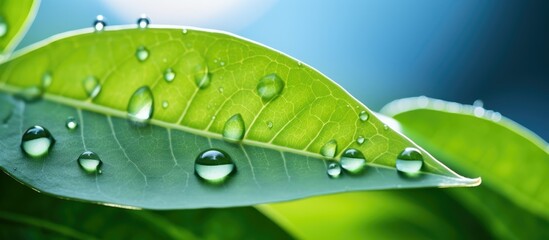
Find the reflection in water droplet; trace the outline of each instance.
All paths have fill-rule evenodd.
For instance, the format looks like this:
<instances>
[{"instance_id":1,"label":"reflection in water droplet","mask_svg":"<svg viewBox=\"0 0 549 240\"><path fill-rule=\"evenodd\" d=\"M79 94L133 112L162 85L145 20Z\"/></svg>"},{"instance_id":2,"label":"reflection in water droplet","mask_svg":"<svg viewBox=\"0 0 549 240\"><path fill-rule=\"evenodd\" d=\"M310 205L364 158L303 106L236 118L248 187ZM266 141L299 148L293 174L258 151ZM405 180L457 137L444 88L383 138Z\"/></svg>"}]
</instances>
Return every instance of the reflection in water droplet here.
<instances>
[{"instance_id":1,"label":"reflection in water droplet","mask_svg":"<svg viewBox=\"0 0 549 240\"><path fill-rule=\"evenodd\" d=\"M96 19L93 24L93 26L96 32L103 31L104 29L107 25L105 21L104 22L104 17L101 15L97 15Z\"/></svg>"},{"instance_id":2,"label":"reflection in water droplet","mask_svg":"<svg viewBox=\"0 0 549 240\"><path fill-rule=\"evenodd\" d=\"M147 48L143 46L139 46L137 49L135 54L137 59L141 62L143 62L148 59L149 55L149 52Z\"/></svg>"},{"instance_id":3,"label":"reflection in water droplet","mask_svg":"<svg viewBox=\"0 0 549 240\"><path fill-rule=\"evenodd\" d=\"M29 128L25 131L22 137L21 146L21 150L29 156L34 157L39 157L47 155L49 151L54 144L55 140L49 131L45 128L41 126L36 125Z\"/></svg>"},{"instance_id":4,"label":"reflection in water droplet","mask_svg":"<svg viewBox=\"0 0 549 240\"><path fill-rule=\"evenodd\" d=\"M335 178L339 177L339 176L341 173L341 166L338 162L334 161L328 161L327 173L330 177Z\"/></svg>"},{"instance_id":5,"label":"reflection in water droplet","mask_svg":"<svg viewBox=\"0 0 549 240\"><path fill-rule=\"evenodd\" d=\"M337 151L337 143L335 139L332 139L323 145L320 150L321 155L328 158L333 158L335 155Z\"/></svg>"},{"instance_id":6,"label":"reflection in water droplet","mask_svg":"<svg viewBox=\"0 0 549 240\"><path fill-rule=\"evenodd\" d=\"M8 25L5 19L3 18L5 17L0 16L0 38L4 37L7 33L9 28L8 29Z\"/></svg>"},{"instance_id":7,"label":"reflection in water droplet","mask_svg":"<svg viewBox=\"0 0 549 240\"><path fill-rule=\"evenodd\" d=\"M147 86L142 86L134 92L130 99L128 103L128 107L127 109L129 118L132 122L137 123L144 123L149 120L152 116L154 108L154 102L153 95L151 89Z\"/></svg>"},{"instance_id":8,"label":"reflection in water droplet","mask_svg":"<svg viewBox=\"0 0 549 240\"><path fill-rule=\"evenodd\" d=\"M74 117L70 116L66 119L65 125L67 129L72 130L76 129L78 125L78 123Z\"/></svg>"},{"instance_id":9,"label":"reflection in water droplet","mask_svg":"<svg viewBox=\"0 0 549 240\"><path fill-rule=\"evenodd\" d=\"M93 99L100 93L101 89L101 84L100 86L99 81L96 77L92 76L87 76L83 81L83 86L89 98Z\"/></svg>"},{"instance_id":10,"label":"reflection in water droplet","mask_svg":"<svg viewBox=\"0 0 549 240\"><path fill-rule=\"evenodd\" d=\"M363 122L368 120L369 118L369 114L365 111L361 111L359 115L360 120L363 121Z\"/></svg>"},{"instance_id":11,"label":"reflection in water droplet","mask_svg":"<svg viewBox=\"0 0 549 240\"><path fill-rule=\"evenodd\" d=\"M202 64L198 64L195 68L194 74L195 84L201 89L203 89L209 86L211 79L210 73L209 73L207 65L204 63L200 63Z\"/></svg>"},{"instance_id":12,"label":"reflection in water droplet","mask_svg":"<svg viewBox=\"0 0 549 240\"><path fill-rule=\"evenodd\" d=\"M363 136L359 136L356 141L359 145L361 145L365 142L365 138Z\"/></svg>"},{"instance_id":13,"label":"reflection in water droplet","mask_svg":"<svg viewBox=\"0 0 549 240\"><path fill-rule=\"evenodd\" d=\"M137 24L138 28L147 28L150 23L150 19L145 15L144 14L137 20Z\"/></svg>"},{"instance_id":14,"label":"reflection in water droplet","mask_svg":"<svg viewBox=\"0 0 549 240\"><path fill-rule=\"evenodd\" d=\"M167 82L172 82L174 79L176 75L172 68L167 68L164 72L164 80Z\"/></svg>"},{"instance_id":15,"label":"reflection in water droplet","mask_svg":"<svg viewBox=\"0 0 549 240\"><path fill-rule=\"evenodd\" d=\"M403 149L403 151L397 156L396 163L396 169L401 172L412 174L417 173L419 172L423 164L423 157L421 153L418 149L410 147Z\"/></svg>"},{"instance_id":16,"label":"reflection in water droplet","mask_svg":"<svg viewBox=\"0 0 549 240\"><path fill-rule=\"evenodd\" d=\"M41 82L43 90L49 87L52 83L53 79L52 74L51 72L47 71L42 76Z\"/></svg>"},{"instance_id":17,"label":"reflection in water droplet","mask_svg":"<svg viewBox=\"0 0 549 240\"><path fill-rule=\"evenodd\" d=\"M102 164L101 160L97 154L91 151L85 151L78 157L77 161L81 168L86 172L91 174L92 173L102 173L101 168Z\"/></svg>"},{"instance_id":18,"label":"reflection in water droplet","mask_svg":"<svg viewBox=\"0 0 549 240\"><path fill-rule=\"evenodd\" d=\"M162 102L162 106L165 110L169 105L168 101L164 101Z\"/></svg>"},{"instance_id":19,"label":"reflection in water droplet","mask_svg":"<svg viewBox=\"0 0 549 240\"><path fill-rule=\"evenodd\" d=\"M278 75L273 73L274 74L269 74L261 78L258 83L256 88L257 92L261 98L265 101L269 101L274 99L280 95L284 87L284 82Z\"/></svg>"},{"instance_id":20,"label":"reflection in water droplet","mask_svg":"<svg viewBox=\"0 0 549 240\"><path fill-rule=\"evenodd\" d=\"M346 150L345 150L341 157L340 163L341 163L342 168L352 173L357 173L361 172L364 168L365 164L365 158L363 154L359 150L351 148L350 148Z\"/></svg>"},{"instance_id":21,"label":"reflection in water droplet","mask_svg":"<svg viewBox=\"0 0 549 240\"><path fill-rule=\"evenodd\" d=\"M224 139L230 142L236 142L241 141L244 135L245 131L245 124L241 114L235 114L226 121L224 127L223 131L223 135Z\"/></svg>"},{"instance_id":22,"label":"reflection in water droplet","mask_svg":"<svg viewBox=\"0 0 549 240\"><path fill-rule=\"evenodd\" d=\"M209 149L199 154L195 161L195 171L198 176L206 180L211 183L217 183L221 182L226 179L229 174L235 170L235 166L232 160L229 155L225 152L220 150L214 149Z\"/></svg>"}]
</instances>

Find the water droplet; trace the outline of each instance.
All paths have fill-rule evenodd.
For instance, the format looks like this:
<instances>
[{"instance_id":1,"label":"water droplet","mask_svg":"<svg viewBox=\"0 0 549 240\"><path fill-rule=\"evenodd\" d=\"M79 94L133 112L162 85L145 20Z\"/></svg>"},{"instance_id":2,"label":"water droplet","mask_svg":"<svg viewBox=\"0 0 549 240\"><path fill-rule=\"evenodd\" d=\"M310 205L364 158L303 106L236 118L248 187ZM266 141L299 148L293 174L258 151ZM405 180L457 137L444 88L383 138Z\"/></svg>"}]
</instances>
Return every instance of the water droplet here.
<instances>
[{"instance_id":1,"label":"water droplet","mask_svg":"<svg viewBox=\"0 0 549 240\"><path fill-rule=\"evenodd\" d=\"M27 102L30 102L35 101L41 98L43 94L43 89L39 87L33 86L35 87L30 87L24 88L21 92L16 95L17 97L22 99Z\"/></svg>"},{"instance_id":2,"label":"water droplet","mask_svg":"<svg viewBox=\"0 0 549 240\"><path fill-rule=\"evenodd\" d=\"M172 82L174 79L176 75L172 68L167 68L164 72L164 80L167 82Z\"/></svg>"},{"instance_id":3,"label":"water droplet","mask_svg":"<svg viewBox=\"0 0 549 240\"><path fill-rule=\"evenodd\" d=\"M211 79L211 78L207 65L204 64L206 63L201 63L203 64L200 64L195 67L195 71L194 76L196 85L201 89L203 89L209 86Z\"/></svg>"},{"instance_id":4,"label":"water droplet","mask_svg":"<svg viewBox=\"0 0 549 240\"><path fill-rule=\"evenodd\" d=\"M218 89L219 93L223 93L224 92L224 88L223 87L219 87Z\"/></svg>"},{"instance_id":5,"label":"water droplet","mask_svg":"<svg viewBox=\"0 0 549 240\"><path fill-rule=\"evenodd\" d=\"M225 64L225 62L224 61L220 61L220 66L224 66Z\"/></svg>"},{"instance_id":6,"label":"water droplet","mask_svg":"<svg viewBox=\"0 0 549 240\"><path fill-rule=\"evenodd\" d=\"M386 124L385 123L383 127L385 131L389 130L389 126Z\"/></svg>"},{"instance_id":7,"label":"water droplet","mask_svg":"<svg viewBox=\"0 0 549 240\"><path fill-rule=\"evenodd\" d=\"M41 82L43 90L44 89L48 88L51 84L53 80L53 78L51 72L48 71L43 74L42 77Z\"/></svg>"},{"instance_id":8,"label":"water droplet","mask_svg":"<svg viewBox=\"0 0 549 240\"><path fill-rule=\"evenodd\" d=\"M365 111L361 111L359 115L360 120L363 121L363 122L368 120L369 118L369 114Z\"/></svg>"},{"instance_id":9,"label":"water droplet","mask_svg":"<svg viewBox=\"0 0 549 240\"><path fill-rule=\"evenodd\" d=\"M183 34L187 34L188 30L185 28L183 28L182 31Z\"/></svg>"},{"instance_id":10,"label":"water droplet","mask_svg":"<svg viewBox=\"0 0 549 240\"><path fill-rule=\"evenodd\" d=\"M83 81L83 86L86 92L91 99L93 99L99 94L101 90L101 84L100 86L99 81L96 77L92 76L87 76Z\"/></svg>"},{"instance_id":11,"label":"water droplet","mask_svg":"<svg viewBox=\"0 0 549 240\"><path fill-rule=\"evenodd\" d=\"M223 132L223 136L225 140L232 142L236 142L241 141L244 135L245 131L245 124L241 114L235 114L226 121L224 127Z\"/></svg>"},{"instance_id":12,"label":"water droplet","mask_svg":"<svg viewBox=\"0 0 549 240\"><path fill-rule=\"evenodd\" d=\"M473 114L477 117L483 117L485 113L485 109L483 107L479 106L475 107L474 106Z\"/></svg>"},{"instance_id":13,"label":"water droplet","mask_svg":"<svg viewBox=\"0 0 549 240\"><path fill-rule=\"evenodd\" d=\"M149 55L149 51L146 47L142 46L139 46L137 49L135 54L137 59L141 62L143 62L148 59Z\"/></svg>"},{"instance_id":14,"label":"water droplet","mask_svg":"<svg viewBox=\"0 0 549 240\"><path fill-rule=\"evenodd\" d=\"M76 129L78 125L78 123L74 117L70 116L66 119L65 125L67 129L72 130Z\"/></svg>"},{"instance_id":15,"label":"water droplet","mask_svg":"<svg viewBox=\"0 0 549 240\"><path fill-rule=\"evenodd\" d=\"M168 101L164 101L162 102L162 106L165 110L169 105Z\"/></svg>"},{"instance_id":16,"label":"water droplet","mask_svg":"<svg viewBox=\"0 0 549 240\"><path fill-rule=\"evenodd\" d=\"M401 172L413 174L419 172L423 164L423 158L421 153L418 149L410 147L409 147L407 148L406 148L397 156L396 165L397 170Z\"/></svg>"},{"instance_id":17,"label":"water droplet","mask_svg":"<svg viewBox=\"0 0 549 240\"><path fill-rule=\"evenodd\" d=\"M256 89L260 97L265 101L269 101L274 99L279 96L282 91L284 87L284 82L278 75L273 73L274 74L269 74L261 78L258 83Z\"/></svg>"},{"instance_id":18,"label":"water droplet","mask_svg":"<svg viewBox=\"0 0 549 240\"><path fill-rule=\"evenodd\" d=\"M101 171L102 162L101 160L97 154L91 151L85 151L77 159L78 163L82 169L88 173L99 173L100 175Z\"/></svg>"},{"instance_id":19,"label":"water droplet","mask_svg":"<svg viewBox=\"0 0 549 240\"><path fill-rule=\"evenodd\" d=\"M338 162L334 161L328 161L327 174L332 178L338 178L341 173L341 166Z\"/></svg>"},{"instance_id":20,"label":"water droplet","mask_svg":"<svg viewBox=\"0 0 549 240\"><path fill-rule=\"evenodd\" d=\"M143 86L136 90L129 100L128 107L127 109L130 120L136 123L144 123L152 117L153 111L154 102L153 95L151 89L147 86Z\"/></svg>"},{"instance_id":21,"label":"water droplet","mask_svg":"<svg viewBox=\"0 0 549 240\"><path fill-rule=\"evenodd\" d=\"M337 151L337 143L335 139L332 139L323 145L320 150L321 155L328 158L333 158L335 155Z\"/></svg>"},{"instance_id":22,"label":"water droplet","mask_svg":"<svg viewBox=\"0 0 549 240\"><path fill-rule=\"evenodd\" d=\"M496 112L492 114L491 119L493 121L498 122L500 121L502 117L501 113L497 112Z\"/></svg>"},{"instance_id":23,"label":"water droplet","mask_svg":"<svg viewBox=\"0 0 549 240\"><path fill-rule=\"evenodd\" d=\"M28 155L32 157L40 157L46 155L54 144L55 140L48 130L41 126L36 125L29 128L25 131L22 137L21 145L21 149Z\"/></svg>"},{"instance_id":24,"label":"water droplet","mask_svg":"<svg viewBox=\"0 0 549 240\"><path fill-rule=\"evenodd\" d=\"M147 28L150 23L150 19L145 15L144 14L137 20L137 24L138 28Z\"/></svg>"},{"instance_id":25,"label":"water droplet","mask_svg":"<svg viewBox=\"0 0 549 240\"><path fill-rule=\"evenodd\" d=\"M365 142L365 138L363 136L359 136L356 141L357 143L357 144L361 145Z\"/></svg>"},{"instance_id":26,"label":"water droplet","mask_svg":"<svg viewBox=\"0 0 549 240\"><path fill-rule=\"evenodd\" d=\"M93 24L93 26L96 32L103 31L104 29L107 25L105 21L104 22L104 17L102 15L98 15L96 18L96 19Z\"/></svg>"},{"instance_id":27,"label":"water droplet","mask_svg":"<svg viewBox=\"0 0 549 240\"><path fill-rule=\"evenodd\" d=\"M209 149L199 154L195 161L195 171L198 176L212 183L222 182L230 173L234 171L235 166L232 160L229 155L225 152L220 150L214 149Z\"/></svg>"},{"instance_id":28,"label":"water droplet","mask_svg":"<svg viewBox=\"0 0 549 240\"><path fill-rule=\"evenodd\" d=\"M482 109L483 105L483 101L479 99L478 99L474 101L473 104L474 107L481 107Z\"/></svg>"},{"instance_id":29,"label":"water droplet","mask_svg":"<svg viewBox=\"0 0 549 240\"><path fill-rule=\"evenodd\" d=\"M4 37L7 34L8 30L8 25L5 19L1 16L0 17L0 38Z\"/></svg>"},{"instance_id":30,"label":"water droplet","mask_svg":"<svg viewBox=\"0 0 549 240\"><path fill-rule=\"evenodd\" d=\"M359 150L351 148L345 150L342 155L340 161L342 168L352 173L358 173L363 170L363 169L365 165L365 158L363 154Z\"/></svg>"},{"instance_id":31,"label":"water droplet","mask_svg":"<svg viewBox=\"0 0 549 240\"><path fill-rule=\"evenodd\" d=\"M267 126L270 130L273 126L273 122L272 121L268 121L267 124Z\"/></svg>"},{"instance_id":32,"label":"water droplet","mask_svg":"<svg viewBox=\"0 0 549 240\"><path fill-rule=\"evenodd\" d=\"M298 66L302 66L302 62L301 61L297 61Z\"/></svg>"}]
</instances>

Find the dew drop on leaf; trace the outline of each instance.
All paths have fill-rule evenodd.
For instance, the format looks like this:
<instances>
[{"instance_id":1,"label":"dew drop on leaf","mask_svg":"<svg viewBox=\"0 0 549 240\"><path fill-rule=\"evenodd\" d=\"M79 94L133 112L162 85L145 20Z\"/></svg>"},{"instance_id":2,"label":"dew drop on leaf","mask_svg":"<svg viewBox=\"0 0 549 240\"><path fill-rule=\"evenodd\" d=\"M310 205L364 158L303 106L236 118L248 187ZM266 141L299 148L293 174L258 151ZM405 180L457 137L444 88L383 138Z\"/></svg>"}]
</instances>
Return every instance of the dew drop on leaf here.
<instances>
[{"instance_id":1,"label":"dew drop on leaf","mask_svg":"<svg viewBox=\"0 0 549 240\"><path fill-rule=\"evenodd\" d=\"M185 28L182 29L182 34L187 34L188 30Z\"/></svg>"},{"instance_id":2,"label":"dew drop on leaf","mask_svg":"<svg viewBox=\"0 0 549 240\"><path fill-rule=\"evenodd\" d=\"M147 28L150 23L150 19L145 15L143 15L137 20L137 24L138 28Z\"/></svg>"},{"instance_id":3,"label":"dew drop on leaf","mask_svg":"<svg viewBox=\"0 0 549 240\"><path fill-rule=\"evenodd\" d=\"M3 18L5 17L0 16L0 38L4 37L7 34L8 30L8 25L5 19Z\"/></svg>"},{"instance_id":4,"label":"dew drop on leaf","mask_svg":"<svg viewBox=\"0 0 549 240\"><path fill-rule=\"evenodd\" d=\"M129 100L127 109L129 118L132 122L137 123L144 123L149 120L152 116L154 108L153 109L154 103L153 95L151 89L147 86L143 86L136 90Z\"/></svg>"},{"instance_id":5,"label":"dew drop on leaf","mask_svg":"<svg viewBox=\"0 0 549 240\"><path fill-rule=\"evenodd\" d=\"M101 173L101 170L102 162L99 156L95 153L91 151L85 151L78 157L77 161L80 167L86 172L91 174L92 173Z\"/></svg>"},{"instance_id":6,"label":"dew drop on leaf","mask_svg":"<svg viewBox=\"0 0 549 240\"><path fill-rule=\"evenodd\" d=\"M345 150L342 155L340 161L342 168L352 173L358 173L363 170L363 169L365 165L365 158L363 154L359 150L352 148L348 148L350 149Z\"/></svg>"},{"instance_id":7,"label":"dew drop on leaf","mask_svg":"<svg viewBox=\"0 0 549 240\"><path fill-rule=\"evenodd\" d=\"M245 124L241 114L235 114L226 121L224 126L223 133L223 138L228 141L231 142L236 142L241 141L244 135L245 131Z\"/></svg>"},{"instance_id":8,"label":"dew drop on leaf","mask_svg":"<svg viewBox=\"0 0 549 240\"><path fill-rule=\"evenodd\" d=\"M101 89L101 84L100 86L99 81L96 77L92 76L87 76L83 81L83 86L89 98L93 99L100 93Z\"/></svg>"},{"instance_id":9,"label":"dew drop on leaf","mask_svg":"<svg viewBox=\"0 0 549 240\"><path fill-rule=\"evenodd\" d=\"M33 87L29 87L25 88L15 96L22 99L27 102L30 102L35 101L41 98L43 94L43 88L42 88L34 86Z\"/></svg>"},{"instance_id":10,"label":"dew drop on leaf","mask_svg":"<svg viewBox=\"0 0 549 240\"><path fill-rule=\"evenodd\" d=\"M267 127L270 129L272 129L273 125L273 122L272 121L268 121L267 123Z\"/></svg>"},{"instance_id":11,"label":"dew drop on leaf","mask_svg":"<svg viewBox=\"0 0 549 240\"><path fill-rule=\"evenodd\" d=\"M327 158L333 158L335 155L337 151L337 143L335 139L332 139L323 145L320 150L320 154Z\"/></svg>"},{"instance_id":12,"label":"dew drop on leaf","mask_svg":"<svg viewBox=\"0 0 549 240\"><path fill-rule=\"evenodd\" d=\"M96 19L93 24L94 29L96 32L103 31L107 24L106 23L104 20L104 17L101 15L97 15Z\"/></svg>"},{"instance_id":13,"label":"dew drop on leaf","mask_svg":"<svg viewBox=\"0 0 549 240\"><path fill-rule=\"evenodd\" d=\"M418 149L410 147L408 147L403 150L397 157L396 162L396 169L401 172L413 174L419 172L423 164L423 157L421 153Z\"/></svg>"},{"instance_id":14,"label":"dew drop on leaf","mask_svg":"<svg viewBox=\"0 0 549 240\"><path fill-rule=\"evenodd\" d=\"M258 83L256 89L259 96L265 101L269 101L274 99L280 95L284 87L284 82L278 75L273 73L274 74L269 74L261 78Z\"/></svg>"},{"instance_id":15,"label":"dew drop on leaf","mask_svg":"<svg viewBox=\"0 0 549 240\"><path fill-rule=\"evenodd\" d=\"M148 59L149 55L149 51L146 47L142 46L139 46L136 51L135 55L137 59L141 62L143 62Z\"/></svg>"},{"instance_id":16,"label":"dew drop on leaf","mask_svg":"<svg viewBox=\"0 0 549 240\"><path fill-rule=\"evenodd\" d=\"M211 78L207 65L204 63L199 63L195 68L194 74L195 84L201 89L203 89L209 86L211 79Z\"/></svg>"},{"instance_id":17,"label":"dew drop on leaf","mask_svg":"<svg viewBox=\"0 0 549 240\"><path fill-rule=\"evenodd\" d=\"M341 173L341 166L338 162L334 161L328 161L327 172L328 176L332 178L338 178Z\"/></svg>"},{"instance_id":18,"label":"dew drop on leaf","mask_svg":"<svg viewBox=\"0 0 549 240\"><path fill-rule=\"evenodd\" d=\"M52 83L53 80L52 73L48 71L42 75L41 84L42 88L45 89L49 87Z\"/></svg>"},{"instance_id":19,"label":"dew drop on leaf","mask_svg":"<svg viewBox=\"0 0 549 240\"><path fill-rule=\"evenodd\" d=\"M220 150L214 149L209 149L199 154L195 161L195 171L198 176L203 179L211 183L217 183L221 182L226 179L229 174L235 170L235 166L232 160L229 155L225 152Z\"/></svg>"},{"instance_id":20,"label":"dew drop on leaf","mask_svg":"<svg viewBox=\"0 0 549 240\"><path fill-rule=\"evenodd\" d=\"M55 140L49 131L45 128L41 126L36 125L29 128L23 133L21 144L21 148L26 155L33 157L39 157L47 155L49 151L54 144Z\"/></svg>"},{"instance_id":21,"label":"dew drop on leaf","mask_svg":"<svg viewBox=\"0 0 549 240\"><path fill-rule=\"evenodd\" d=\"M361 145L365 142L365 138L363 136L359 136L356 141L357 143L357 144Z\"/></svg>"},{"instance_id":22,"label":"dew drop on leaf","mask_svg":"<svg viewBox=\"0 0 549 240\"><path fill-rule=\"evenodd\" d=\"M172 68L167 68L164 72L163 76L165 81L168 82L168 83L173 81L176 75Z\"/></svg>"},{"instance_id":23,"label":"dew drop on leaf","mask_svg":"<svg viewBox=\"0 0 549 240\"><path fill-rule=\"evenodd\" d=\"M168 108L169 104L168 101L164 101L162 102L162 106L164 109Z\"/></svg>"},{"instance_id":24,"label":"dew drop on leaf","mask_svg":"<svg viewBox=\"0 0 549 240\"><path fill-rule=\"evenodd\" d=\"M361 111L359 115L360 120L363 121L363 122L368 120L369 118L369 114L365 111Z\"/></svg>"},{"instance_id":25,"label":"dew drop on leaf","mask_svg":"<svg viewBox=\"0 0 549 240\"><path fill-rule=\"evenodd\" d=\"M70 116L66 119L65 125L67 129L72 130L76 129L78 127L78 123L74 117Z\"/></svg>"}]
</instances>

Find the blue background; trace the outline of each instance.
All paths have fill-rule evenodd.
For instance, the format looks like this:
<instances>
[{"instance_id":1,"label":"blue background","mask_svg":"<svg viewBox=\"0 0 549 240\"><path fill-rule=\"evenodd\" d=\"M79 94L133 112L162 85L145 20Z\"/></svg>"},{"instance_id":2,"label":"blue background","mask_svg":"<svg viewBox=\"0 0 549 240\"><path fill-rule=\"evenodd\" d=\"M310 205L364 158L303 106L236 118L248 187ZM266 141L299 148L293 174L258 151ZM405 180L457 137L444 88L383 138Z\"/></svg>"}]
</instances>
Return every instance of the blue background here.
<instances>
[{"instance_id":1,"label":"blue background","mask_svg":"<svg viewBox=\"0 0 549 240\"><path fill-rule=\"evenodd\" d=\"M277 2L264 14L252 23L232 32L280 50L314 67L338 83L373 110L378 110L385 104L395 99L421 95L470 104L477 99L483 100L485 108L495 110L525 126L545 139L549 139L549 129L547 125L549 117L549 21L549 1L511 1L445 0L399 1L395 0L373 1L353 1L349 0L327 1L281 1ZM25 46L64 31L89 27L98 14L106 15L109 25L135 23L122 20L100 2L92 1L47 0L42 2L37 16L21 46Z\"/></svg>"}]
</instances>

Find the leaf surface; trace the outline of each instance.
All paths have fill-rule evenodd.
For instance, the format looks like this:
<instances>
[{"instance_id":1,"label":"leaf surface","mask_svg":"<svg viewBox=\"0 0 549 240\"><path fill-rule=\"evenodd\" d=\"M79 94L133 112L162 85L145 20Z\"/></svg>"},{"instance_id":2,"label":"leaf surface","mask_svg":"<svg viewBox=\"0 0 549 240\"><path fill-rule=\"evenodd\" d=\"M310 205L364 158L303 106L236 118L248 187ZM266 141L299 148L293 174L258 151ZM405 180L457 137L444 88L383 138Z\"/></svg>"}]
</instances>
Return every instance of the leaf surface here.
<instances>
[{"instance_id":1,"label":"leaf surface","mask_svg":"<svg viewBox=\"0 0 549 240\"><path fill-rule=\"evenodd\" d=\"M5 57L2 54L11 52L19 42L32 22L36 14L40 1L38 0L4 0L0 2L0 60Z\"/></svg>"},{"instance_id":2,"label":"leaf surface","mask_svg":"<svg viewBox=\"0 0 549 240\"><path fill-rule=\"evenodd\" d=\"M386 126L368 109L333 82L315 70L285 55L263 46L226 33L169 27L144 28L122 27L99 32L85 30L56 37L22 52L10 61L0 66L0 91L7 93L0 102L5 110L0 142L3 150L0 166L11 175L32 187L51 194L103 203L159 209L240 206L345 191L396 188L470 186L479 184L479 179L462 178L422 150L425 162L421 176L412 179L400 176L395 169L396 156L406 147L420 147ZM199 153L212 148L224 150L233 160L237 169L221 184L210 184L195 176L194 163ZM33 125L45 126L57 141L46 157L30 159L19 148L23 131ZM326 158L340 159L344 149L355 148L365 156L368 167L360 174L343 173L340 178L332 179L327 176ZM76 160L83 151L94 151L103 161L102 174L87 174L79 168ZM24 101L10 96L27 94L29 89L45 90L40 101ZM144 101L153 98L152 111L134 111L133 99ZM328 141L337 145L332 158L319 154ZM149 114L153 117L145 124L133 124L127 118L138 119ZM64 126L68 117L73 117L78 123L77 129L69 130ZM89 78L97 79L100 92L90 91ZM366 139L363 144L356 143L360 135ZM229 134L223 130L226 125L231 126ZM232 136L230 141L223 140L223 136ZM135 92L141 93L141 97L133 98ZM175 76L164 76L171 71Z\"/></svg>"}]
</instances>

